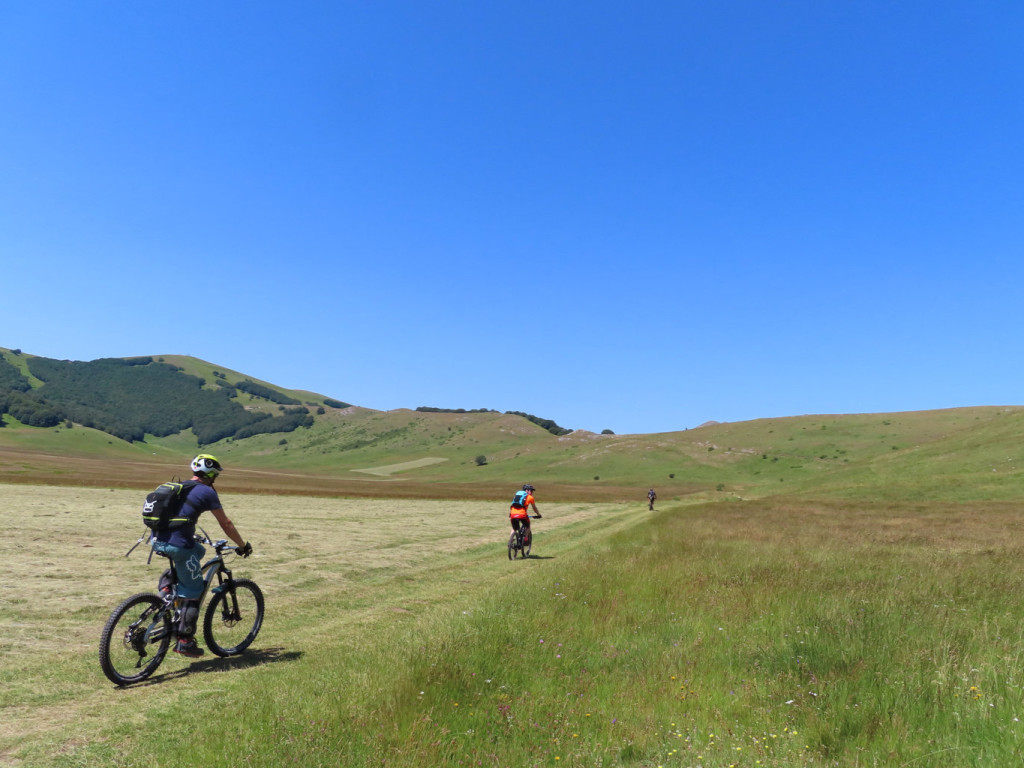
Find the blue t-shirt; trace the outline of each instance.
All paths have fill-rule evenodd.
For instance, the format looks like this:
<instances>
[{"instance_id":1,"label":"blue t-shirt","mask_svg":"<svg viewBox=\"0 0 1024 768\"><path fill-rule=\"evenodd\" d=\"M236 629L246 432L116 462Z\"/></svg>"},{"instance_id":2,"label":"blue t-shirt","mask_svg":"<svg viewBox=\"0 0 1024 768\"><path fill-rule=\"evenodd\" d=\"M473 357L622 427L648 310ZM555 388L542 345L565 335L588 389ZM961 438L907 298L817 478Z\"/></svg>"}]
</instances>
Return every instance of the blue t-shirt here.
<instances>
[{"instance_id":1,"label":"blue t-shirt","mask_svg":"<svg viewBox=\"0 0 1024 768\"><path fill-rule=\"evenodd\" d=\"M188 494L181 510L181 516L188 518L188 522L177 528L157 533L157 541L184 548L192 548L195 544L194 536L196 529L196 525L201 514L206 511L221 508L218 494L214 488L200 483L193 487Z\"/></svg>"}]
</instances>

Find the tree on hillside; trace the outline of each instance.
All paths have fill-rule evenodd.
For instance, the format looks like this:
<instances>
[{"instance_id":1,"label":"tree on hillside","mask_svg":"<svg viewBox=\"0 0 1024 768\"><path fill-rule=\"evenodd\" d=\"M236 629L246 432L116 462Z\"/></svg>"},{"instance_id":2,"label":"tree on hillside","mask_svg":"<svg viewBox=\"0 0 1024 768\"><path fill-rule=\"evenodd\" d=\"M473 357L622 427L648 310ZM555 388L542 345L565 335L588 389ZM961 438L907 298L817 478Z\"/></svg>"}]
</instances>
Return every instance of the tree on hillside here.
<instances>
[{"instance_id":1,"label":"tree on hillside","mask_svg":"<svg viewBox=\"0 0 1024 768\"><path fill-rule=\"evenodd\" d=\"M304 426L313 426L313 416L306 411L302 414L292 414L268 418L251 425L244 427L234 434L235 439L241 439L259 434L272 433L290 432Z\"/></svg>"},{"instance_id":2,"label":"tree on hillside","mask_svg":"<svg viewBox=\"0 0 1024 768\"><path fill-rule=\"evenodd\" d=\"M268 414L257 411L248 411L233 398L238 392L231 386L207 389L203 379L185 373L178 367L144 358L95 360L90 362L59 361L46 358L31 358L28 363L31 373L44 383L30 393L37 405L19 403L20 407L27 408L39 418L47 412L38 404L45 404L61 416L130 441L144 440L146 434L163 437L191 429L201 445L239 434L266 420L271 423L258 427L255 432L290 431L313 417L305 412L272 420Z\"/></svg>"},{"instance_id":3,"label":"tree on hillside","mask_svg":"<svg viewBox=\"0 0 1024 768\"><path fill-rule=\"evenodd\" d=\"M28 380L17 367L0 356L0 391L13 390L24 392L31 388Z\"/></svg>"},{"instance_id":4,"label":"tree on hillside","mask_svg":"<svg viewBox=\"0 0 1024 768\"><path fill-rule=\"evenodd\" d=\"M417 412L432 413L451 413L455 414L482 413L499 413L496 410L484 408L474 409L469 410L461 408L454 409L423 406L420 406L415 409Z\"/></svg>"},{"instance_id":5,"label":"tree on hillside","mask_svg":"<svg viewBox=\"0 0 1024 768\"><path fill-rule=\"evenodd\" d=\"M542 419L536 416L522 412L516 411L507 411L506 414L517 415L523 417L546 430L557 436L561 436L571 433L573 430L560 427L554 421L547 419Z\"/></svg>"},{"instance_id":6,"label":"tree on hillside","mask_svg":"<svg viewBox=\"0 0 1024 768\"><path fill-rule=\"evenodd\" d=\"M0 395L0 413L6 412L26 426L43 427L53 427L58 425L64 418L62 413L52 406L35 398L29 394L16 391L10 391L4 395Z\"/></svg>"},{"instance_id":7,"label":"tree on hillside","mask_svg":"<svg viewBox=\"0 0 1024 768\"><path fill-rule=\"evenodd\" d=\"M235 387L239 390L250 394L254 396L263 398L275 403L287 405L299 405L300 401L283 394L271 388L259 384L247 379L235 383Z\"/></svg>"}]
</instances>

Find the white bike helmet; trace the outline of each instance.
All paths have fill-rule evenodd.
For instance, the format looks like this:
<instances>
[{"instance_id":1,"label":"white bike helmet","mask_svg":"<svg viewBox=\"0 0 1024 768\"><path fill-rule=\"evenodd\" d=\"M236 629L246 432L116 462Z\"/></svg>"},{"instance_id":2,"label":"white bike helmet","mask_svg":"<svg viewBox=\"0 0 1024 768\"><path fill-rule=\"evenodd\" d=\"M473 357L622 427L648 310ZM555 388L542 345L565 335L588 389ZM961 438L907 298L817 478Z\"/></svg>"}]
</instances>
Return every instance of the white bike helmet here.
<instances>
[{"instance_id":1,"label":"white bike helmet","mask_svg":"<svg viewBox=\"0 0 1024 768\"><path fill-rule=\"evenodd\" d=\"M214 478L222 472L222 467L216 457L206 454L199 454L191 462L191 470L198 476L206 476Z\"/></svg>"}]
</instances>

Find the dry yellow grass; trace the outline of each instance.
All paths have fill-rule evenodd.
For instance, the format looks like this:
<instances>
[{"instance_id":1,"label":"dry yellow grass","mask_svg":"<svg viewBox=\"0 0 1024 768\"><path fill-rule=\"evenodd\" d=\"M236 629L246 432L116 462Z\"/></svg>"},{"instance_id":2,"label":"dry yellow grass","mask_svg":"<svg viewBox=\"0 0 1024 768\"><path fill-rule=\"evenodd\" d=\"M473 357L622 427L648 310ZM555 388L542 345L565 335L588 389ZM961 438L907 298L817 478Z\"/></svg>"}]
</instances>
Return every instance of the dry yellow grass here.
<instances>
[{"instance_id":1,"label":"dry yellow grass","mask_svg":"<svg viewBox=\"0 0 1024 768\"><path fill-rule=\"evenodd\" d=\"M159 557L146 565L148 550L141 545L127 561L123 556L143 531L139 512L142 495L135 490L0 484L4 534L0 539L0 681L4 693L0 718L0 765L49 764L57 754L103 738L112 723L141 722L152 709L178 697L203 697L216 689L218 674L187 674L190 665L171 654L150 685L116 691L102 675L95 657L100 630L109 612L127 595L151 590L164 566ZM257 580L267 596L267 622L248 661L205 659L190 668L213 673L297 658L315 648L350 637L356 642L363 627L383 632L394 617L448 600L470 584L426 575L446 563L458 574L458 562L484 561L497 573L509 570L504 548L508 527L506 505L492 502L379 500L234 494L221 490L226 510L255 549L253 558L233 562L236 574ZM582 530L616 519L626 519L638 509L584 504L541 505L545 518L538 522L538 552L543 555L544 535L574 523L584 523ZM221 534L209 514L202 520L215 539Z\"/></svg>"}]
</instances>

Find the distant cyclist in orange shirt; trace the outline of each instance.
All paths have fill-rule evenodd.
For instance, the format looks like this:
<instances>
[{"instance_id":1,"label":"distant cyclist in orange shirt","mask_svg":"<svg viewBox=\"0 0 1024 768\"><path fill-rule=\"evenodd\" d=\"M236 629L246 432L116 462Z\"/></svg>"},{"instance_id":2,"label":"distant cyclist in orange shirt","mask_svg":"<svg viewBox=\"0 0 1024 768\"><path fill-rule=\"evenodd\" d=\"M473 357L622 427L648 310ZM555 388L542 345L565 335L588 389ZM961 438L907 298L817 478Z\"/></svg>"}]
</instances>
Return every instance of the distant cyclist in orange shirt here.
<instances>
[{"instance_id":1,"label":"distant cyclist in orange shirt","mask_svg":"<svg viewBox=\"0 0 1024 768\"><path fill-rule=\"evenodd\" d=\"M526 484L521 491L516 492L510 510L510 521L513 532L518 530L520 526L525 526L526 532L524 538L524 544L529 544L531 537L531 531L529 509L531 505L537 519L542 517L536 506L533 493L536 489L532 485Z\"/></svg>"}]
</instances>

